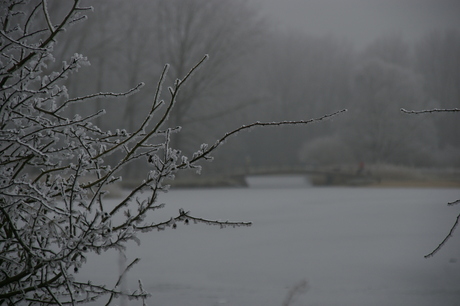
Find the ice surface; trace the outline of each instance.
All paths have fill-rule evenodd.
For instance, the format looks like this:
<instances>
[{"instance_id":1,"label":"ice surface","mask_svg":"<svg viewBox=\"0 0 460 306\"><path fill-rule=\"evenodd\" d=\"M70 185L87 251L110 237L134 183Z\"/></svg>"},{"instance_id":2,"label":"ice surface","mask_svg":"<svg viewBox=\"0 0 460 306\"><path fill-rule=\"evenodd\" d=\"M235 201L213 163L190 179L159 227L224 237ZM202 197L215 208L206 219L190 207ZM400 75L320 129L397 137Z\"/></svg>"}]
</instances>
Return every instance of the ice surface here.
<instances>
[{"instance_id":1,"label":"ice surface","mask_svg":"<svg viewBox=\"0 0 460 306\"><path fill-rule=\"evenodd\" d=\"M402 305L407 306L460 305L460 232L456 233L446 246L434 257L428 260L423 257L441 241L453 223L460 207L449 207L445 204L460 197L460 189L295 188L280 188L176 190L162 196L160 200L168 205L153 216L159 220L173 216L181 207L195 215L209 218L254 222L252 227L220 229L203 225L188 225L178 224L177 229L148 233L141 236L142 243L139 248L133 243L127 251L128 260L141 257L141 261L128 275L128 287L136 289L137 279L142 279L145 289L153 294L148 305L281 305L287 292L302 279L308 280L309 289L292 305L375 305ZM87 266L82 269L79 278L90 278L95 282L109 280L112 285L119 270L117 253L107 253L97 258L90 258ZM140 305L134 302L125 305Z\"/></svg>"}]
</instances>

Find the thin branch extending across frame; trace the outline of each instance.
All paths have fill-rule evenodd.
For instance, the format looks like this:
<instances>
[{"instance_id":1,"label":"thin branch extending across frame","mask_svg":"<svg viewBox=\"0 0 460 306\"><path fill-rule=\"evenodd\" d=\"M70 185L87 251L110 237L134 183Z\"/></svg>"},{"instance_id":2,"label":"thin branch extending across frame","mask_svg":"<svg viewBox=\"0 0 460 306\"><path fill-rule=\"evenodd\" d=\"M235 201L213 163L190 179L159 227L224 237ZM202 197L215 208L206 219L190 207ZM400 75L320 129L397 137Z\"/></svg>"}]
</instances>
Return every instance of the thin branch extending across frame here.
<instances>
[{"instance_id":1,"label":"thin branch extending across frame","mask_svg":"<svg viewBox=\"0 0 460 306\"><path fill-rule=\"evenodd\" d=\"M12 43L18 45L23 48L26 49L39 52L44 52L49 51L45 48L41 47L36 47L30 46L20 42L20 41L15 40L7 35L3 30L0 30L0 35Z\"/></svg>"},{"instance_id":2,"label":"thin branch extending across frame","mask_svg":"<svg viewBox=\"0 0 460 306\"><path fill-rule=\"evenodd\" d=\"M338 115L347 111L347 109L343 109L333 113L327 114L320 117L307 120L288 121L270 122L261 122L257 121L248 125L244 125L230 132L226 133L223 137L218 140L211 146L189 161L190 164L197 161L201 159L206 159L206 157L218 147L226 141L229 137L238 133L238 132L259 126L263 127L266 126L272 126L295 125L301 125L308 124L321 121ZM186 163L182 163L184 164L178 165L178 168L186 167Z\"/></svg>"},{"instance_id":3,"label":"thin branch extending across frame","mask_svg":"<svg viewBox=\"0 0 460 306\"><path fill-rule=\"evenodd\" d=\"M428 258L434 256L446 243L453 235L454 230L455 230L458 225L460 221L460 213L456 218L456 220L449 232L443 240L433 251L423 257Z\"/></svg>"},{"instance_id":4,"label":"thin branch extending across frame","mask_svg":"<svg viewBox=\"0 0 460 306\"><path fill-rule=\"evenodd\" d=\"M104 97L102 98L115 97L113 98L125 97L135 93L139 91L145 84L142 82L125 92L118 93L108 92L101 92L80 97L69 99L64 102L60 107L55 110L56 113L66 106L71 103L80 102L82 102L89 99L99 98Z\"/></svg>"},{"instance_id":5,"label":"thin branch extending across frame","mask_svg":"<svg viewBox=\"0 0 460 306\"><path fill-rule=\"evenodd\" d=\"M445 112L460 112L460 110L459 108L445 109L436 109L438 108L427 110L417 110L419 111L411 110L407 110L403 108L400 108L401 112L409 114L421 114L426 113Z\"/></svg>"},{"instance_id":6,"label":"thin branch extending across frame","mask_svg":"<svg viewBox=\"0 0 460 306\"><path fill-rule=\"evenodd\" d=\"M447 205L452 206L458 204L460 204L460 199L447 203Z\"/></svg>"}]
</instances>

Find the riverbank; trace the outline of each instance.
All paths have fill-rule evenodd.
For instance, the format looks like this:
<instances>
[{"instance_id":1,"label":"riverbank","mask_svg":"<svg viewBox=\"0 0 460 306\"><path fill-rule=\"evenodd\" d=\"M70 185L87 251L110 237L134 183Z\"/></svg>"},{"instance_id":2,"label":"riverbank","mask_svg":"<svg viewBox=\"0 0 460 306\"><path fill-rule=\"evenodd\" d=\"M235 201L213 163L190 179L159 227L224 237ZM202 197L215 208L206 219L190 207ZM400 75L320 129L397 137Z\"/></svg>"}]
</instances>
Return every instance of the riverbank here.
<instances>
[{"instance_id":1,"label":"riverbank","mask_svg":"<svg viewBox=\"0 0 460 306\"><path fill-rule=\"evenodd\" d=\"M368 176L375 179L368 185L374 187L397 187L408 188L412 187L429 188L460 188L460 169L419 168L415 168L384 165L377 165L369 168Z\"/></svg>"},{"instance_id":2,"label":"riverbank","mask_svg":"<svg viewBox=\"0 0 460 306\"><path fill-rule=\"evenodd\" d=\"M277 178L281 185L285 185L287 181L292 181L293 177L305 177L305 186L342 186L373 187L430 188L460 188L460 169L435 169L429 168L425 169L382 165L369 166L363 171L357 172L355 168L349 167L331 168L324 171L310 174L272 174L258 177ZM248 180L255 175L227 175L223 174L207 175L194 175L180 176L174 180L165 182L175 188L214 188L231 187L236 188L245 187L249 187ZM129 188L135 186L135 181L122 181L123 188Z\"/></svg>"}]
</instances>

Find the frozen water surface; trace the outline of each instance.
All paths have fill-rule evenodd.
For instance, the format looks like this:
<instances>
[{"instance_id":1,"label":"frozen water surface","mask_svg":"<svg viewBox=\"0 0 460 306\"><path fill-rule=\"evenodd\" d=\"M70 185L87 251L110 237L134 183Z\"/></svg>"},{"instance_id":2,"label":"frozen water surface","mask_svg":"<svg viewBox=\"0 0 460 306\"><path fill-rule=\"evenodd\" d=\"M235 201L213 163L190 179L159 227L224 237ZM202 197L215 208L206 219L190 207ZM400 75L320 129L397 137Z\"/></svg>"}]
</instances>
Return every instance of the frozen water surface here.
<instances>
[{"instance_id":1,"label":"frozen water surface","mask_svg":"<svg viewBox=\"0 0 460 306\"><path fill-rule=\"evenodd\" d=\"M221 229L204 225L180 225L175 229L143 234L141 247L131 244L127 252L128 259L142 257L141 261L128 275L128 286L134 289L137 279L142 279L145 289L153 293L148 305L281 305L289 289L305 278L308 282L308 291L298 297L293 305L375 305L402 305L407 306L460 305L460 231L456 234L442 250L432 258L426 260L423 256L434 248L445 236L458 215L460 206L449 207L445 204L460 197L460 189L395 189L357 188L301 188L297 187L288 188L208 189L173 190L159 199L168 205L151 220L161 220L175 215L179 208L191 211L193 215L214 219L254 222L252 227L231 228ZM92 258L78 276L98 281L115 280L118 270L119 255L115 252ZM138 305L142 303L126 301L126 305Z\"/></svg>"}]
</instances>

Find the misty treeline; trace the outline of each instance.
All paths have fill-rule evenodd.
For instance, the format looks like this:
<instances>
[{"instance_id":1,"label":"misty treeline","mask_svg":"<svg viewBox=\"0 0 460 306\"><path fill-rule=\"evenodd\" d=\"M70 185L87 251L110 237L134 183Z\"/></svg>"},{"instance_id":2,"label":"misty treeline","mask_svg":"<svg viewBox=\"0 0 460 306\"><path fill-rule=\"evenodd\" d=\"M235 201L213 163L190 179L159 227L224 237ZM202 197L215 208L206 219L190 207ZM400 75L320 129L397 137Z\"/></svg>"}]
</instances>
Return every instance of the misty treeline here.
<instances>
[{"instance_id":1,"label":"misty treeline","mask_svg":"<svg viewBox=\"0 0 460 306\"><path fill-rule=\"evenodd\" d=\"M231 148L217 153L217 160L208 171L231 171L237 167L253 167L311 165L354 165L360 162L416 166L460 166L460 121L449 114L435 114L431 116L408 116L400 112L400 108L412 109L451 108L460 106L460 32L456 30L440 30L427 33L416 42L408 43L400 34L389 34L378 37L366 46L358 49L350 42L335 36L312 36L299 31L277 30L276 24L260 15L256 7L244 0L224 1L190 0L155 0L130 2L118 0L92 2L99 15L70 29L83 34L58 42L55 53L64 59L77 49L89 58L91 66L85 67L66 84L72 95L84 95L89 93L128 89L143 81L146 85L140 94L115 101L98 100L94 103L69 108L70 112L88 114L104 107L109 115L99 118L97 124L108 129L123 128L130 132L147 112L155 89L157 78L166 62L172 66L165 83L171 84L205 54L211 55L208 63L199 70L181 94L180 102L171 113L170 127L182 126L184 132L172 139L174 146L189 153L192 144L208 142L225 131L255 120L294 120L317 116L344 108L350 110L346 115L309 129L295 129L288 127L255 131L234 139ZM53 6L57 14L61 7Z\"/></svg>"}]
</instances>

